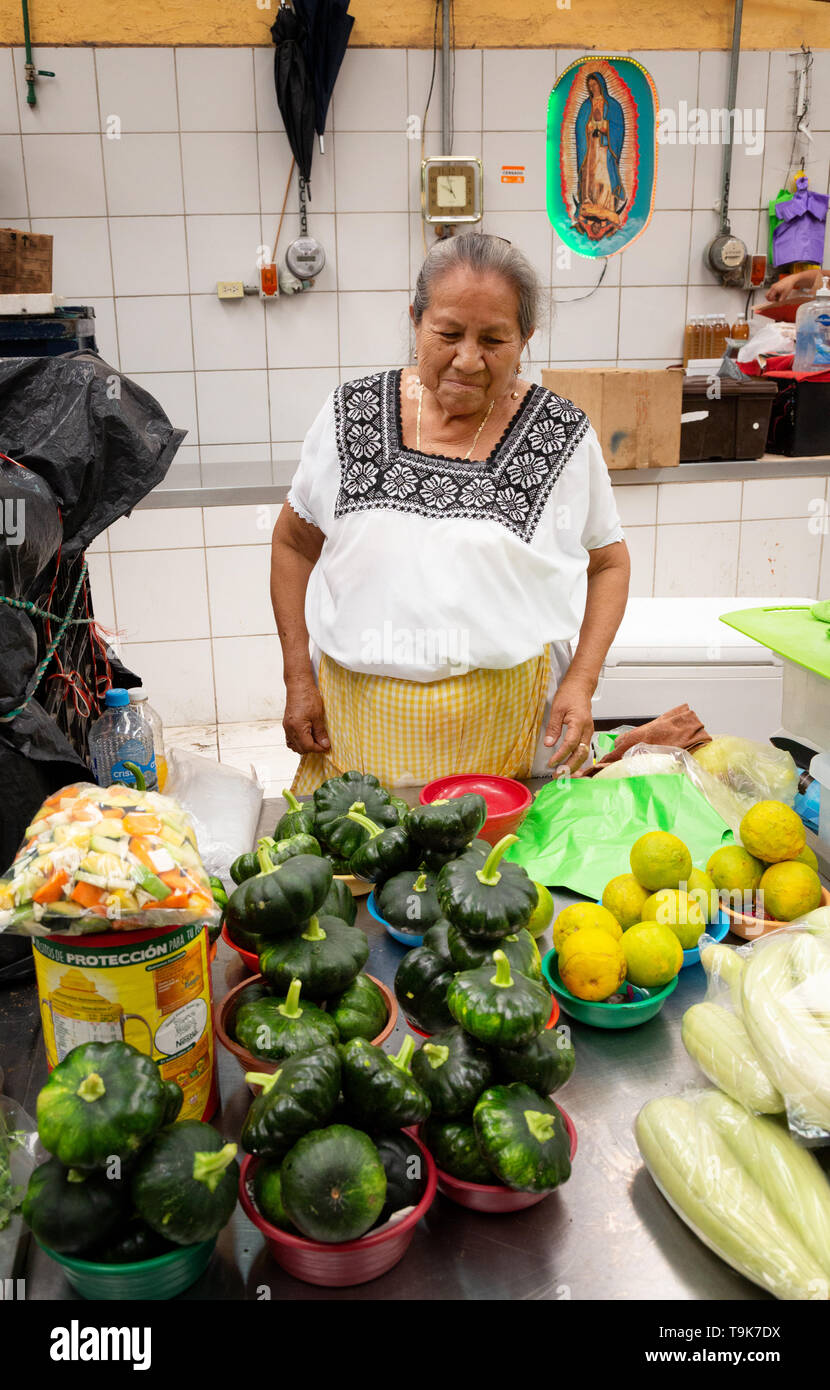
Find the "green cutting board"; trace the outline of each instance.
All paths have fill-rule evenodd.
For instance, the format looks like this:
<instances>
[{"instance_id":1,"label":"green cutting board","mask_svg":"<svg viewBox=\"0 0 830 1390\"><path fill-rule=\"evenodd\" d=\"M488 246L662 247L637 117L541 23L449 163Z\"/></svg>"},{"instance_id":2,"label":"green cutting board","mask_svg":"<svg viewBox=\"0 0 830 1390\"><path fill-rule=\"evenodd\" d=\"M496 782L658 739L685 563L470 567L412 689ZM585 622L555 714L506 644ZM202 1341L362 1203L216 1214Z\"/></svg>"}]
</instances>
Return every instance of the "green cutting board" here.
<instances>
[{"instance_id":1,"label":"green cutting board","mask_svg":"<svg viewBox=\"0 0 830 1390\"><path fill-rule=\"evenodd\" d=\"M749 608L721 615L720 620L740 632L750 637L779 655L823 677L830 679L830 624L817 620L812 616L810 606L794 607L769 605L764 607Z\"/></svg>"}]
</instances>

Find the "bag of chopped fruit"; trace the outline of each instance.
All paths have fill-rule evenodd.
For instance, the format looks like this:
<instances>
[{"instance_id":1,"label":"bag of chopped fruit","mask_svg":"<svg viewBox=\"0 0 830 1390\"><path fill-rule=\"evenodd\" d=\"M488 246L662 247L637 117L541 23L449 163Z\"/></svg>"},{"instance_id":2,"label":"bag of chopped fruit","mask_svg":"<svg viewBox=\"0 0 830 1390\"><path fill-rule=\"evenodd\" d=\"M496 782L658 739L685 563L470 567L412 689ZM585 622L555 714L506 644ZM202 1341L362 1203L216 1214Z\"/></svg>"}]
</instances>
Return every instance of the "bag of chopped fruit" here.
<instances>
[{"instance_id":1,"label":"bag of chopped fruit","mask_svg":"<svg viewBox=\"0 0 830 1390\"><path fill-rule=\"evenodd\" d=\"M145 789L139 769L134 769L138 785L132 787L121 783L107 787L77 782L48 796L25 832L24 840L8 872L0 880L0 931L35 936L57 933L73 935L152 928L161 930L202 920L208 927L217 926L221 915L200 857L194 829L176 799Z\"/></svg>"}]
</instances>

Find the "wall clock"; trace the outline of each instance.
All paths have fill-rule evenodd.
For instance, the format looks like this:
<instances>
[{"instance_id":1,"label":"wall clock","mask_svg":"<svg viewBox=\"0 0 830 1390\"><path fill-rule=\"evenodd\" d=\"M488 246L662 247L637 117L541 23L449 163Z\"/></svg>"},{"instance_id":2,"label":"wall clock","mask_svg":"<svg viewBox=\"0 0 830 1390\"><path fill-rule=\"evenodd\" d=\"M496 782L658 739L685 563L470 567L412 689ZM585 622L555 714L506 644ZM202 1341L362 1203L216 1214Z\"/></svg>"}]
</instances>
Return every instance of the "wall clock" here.
<instances>
[{"instance_id":1,"label":"wall clock","mask_svg":"<svg viewBox=\"0 0 830 1390\"><path fill-rule=\"evenodd\" d=\"M482 216L482 166L479 158L468 156L430 156L422 161L421 201L424 220L428 223L471 223L480 221Z\"/></svg>"}]
</instances>

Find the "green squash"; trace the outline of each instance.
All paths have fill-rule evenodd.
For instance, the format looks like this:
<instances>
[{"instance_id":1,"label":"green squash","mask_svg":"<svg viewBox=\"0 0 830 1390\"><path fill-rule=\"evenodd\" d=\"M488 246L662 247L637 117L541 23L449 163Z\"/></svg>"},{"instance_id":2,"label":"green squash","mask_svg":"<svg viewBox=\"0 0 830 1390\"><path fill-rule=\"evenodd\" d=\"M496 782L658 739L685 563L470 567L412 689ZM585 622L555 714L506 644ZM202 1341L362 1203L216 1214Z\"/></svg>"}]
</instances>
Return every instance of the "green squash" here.
<instances>
[{"instance_id":1,"label":"green squash","mask_svg":"<svg viewBox=\"0 0 830 1390\"><path fill-rule=\"evenodd\" d=\"M492 1063L486 1051L457 1025L435 1034L416 1051L412 1061L412 1075L430 1099L432 1115L440 1119L452 1119L470 1115L481 1093L490 1085L494 1075Z\"/></svg>"},{"instance_id":2,"label":"green squash","mask_svg":"<svg viewBox=\"0 0 830 1390\"><path fill-rule=\"evenodd\" d=\"M430 1112L430 1099L411 1075L410 1064L414 1049L414 1039L407 1035L397 1056L392 1056L360 1037L341 1045L342 1089L345 1107L355 1124L370 1131L387 1132L422 1122Z\"/></svg>"},{"instance_id":3,"label":"green squash","mask_svg":"<svg viewBox=\"0 0 830 1390\"><path fill-rule=\"evenodd\" d=\"M230 875L233 881L237 886L245 881L261 872L257 849L239 855L230 866Z\"/></svg>"},{"instance_id":4,"label":"green squash","mask_svg":"<svg viewBox=\"0 0 830 1390\"><path fill-rule=\"evenodd\" d=\"M272 864L267 849L263 847L257 852L262 872L238 885L230 897L225 916L230 929L239 927L267 938L289 935L317 913L332 884L332 867L324 857L305 854L290 858L275 868Z\"/></svg>"},{"instance_id":5,"label":"green squash","mask_svg":"<svg viewBox=\"0 0 830 1390\"><path fill-rule=\"evenodd\" d=\"M216 876L209 876L209 882L213 899L216 905L223 911L228 901L228 894L221 879Z\"/></svg>"},{"instance_id":6,"label":"green squash","mask_svg":"<svg viewBox=\"0 0 830 1390\"><path fill-rule=\"evenodd\" d=\"M540 1096L531 1088L521 1083L512 1083L505 1086L495 1086L484 1092L473 1111L473 1125L478 1145L486 1162L499 1179L514 1190L538 1193L551 1191L567 1180L571 1172L569 1139L562 1114L554 1102Z\"/></svg>"},{"instance_id":7,"label":"green squash","mask_svg":"<svg viewBox=\"0 0 830 1390\"><path fill-rule=\"evenodd\" d=\"M427 1172L423 1155L417 1143L405 1131L379 1136L374 1141L386 1174L387 1181L386 1200L375 1225L383 1225L394 1213L409 1207L417 1206L427 1188Z\"/></svg>"},{"instance_id":8,"label":"green squash","mask_svg":"<svg viewBox=\"0 0 830 1390\"><path fill-rule=\"evenodd\" d=\"M421 1131L423 1140L430 1151L438 1168L444 1172L462 1181L480 1184L497 1185L497 1180L480 1153L472 1124L467 1121L446 1120L430 1117Z\"/></svg>"},{"instance_id":9,"label":"green squash","mask_svg":"<svg viewBox=\"0 0 830 1390\"><path fill-rule=\"evenodd\" d=\"M537 892L532 880L520 865L502 862L503 853L518 837L506 834L492 849L482 864L472 855L462 856L444 866L437 878L436 890L441 909L447 919L468 936L486 941L499 939L524 927L529 920L537 901Z\"/></svg>"},{"instance_id":10,"label":"green squash","mask_svg":"<svg viewBox=\"0 0 830 1390\"><path fill-rule=\"evenodd\" d=\"M386 1173L377 1150L368 1135L346 1125L334 1125L308 1133L297 1142L283 1161L280 1172L282 1202L287 1216L308 1239L324 1243L340 1243L357 1239L374 1224L383 1207L387 1185Z\"/></svg>"},{"instance_id":11,"label":"green squash","mask_svg":"<svg viewBox=\"0 0 830 1390\"><path fill-rule=\"evenodd\" d=\"M85 1170L105 1167L111 1158L130 1159L162 1125L169 1101L156 1062L125 1042L114 1041L106 1043L91 1042L77 1046L54 1069L37 1097L37 1121L41 1142L65 1167Z\"/></svg>"},{"instance_id":12,"label":"green squash","mask_svg":"<svg viewBox=\"0 0 830 1390\"><path fill-rule=\"evenodd\" d=\"M173 1251L176 1247L167 1242L140 1219L133 1218L123 1230L118 1232L103 1244L96 1244L93 1251L89 1251L88 1258L98 1263L109 1264L128 1264L145 1261Z\"/></svg>"},{"instance_id":13,"label":"green squash","mask_svg":"<svg viewBox=\"0 0 830 1390\"><path fill-rule=\"evenodd\" d=\"M518 1081L530 1086L541 1095L549 1095L559 1089L570 1079L575 1067L575 1053L572 1044L556 1028L544 1030L518 1049L498 1048L493 1054L496 1078L500 1081Z\"/></svg>"},{"instance_id":14,"label":"green squash","mask_svg":"<svg viewBox=\"0 0 830 1390\"><path fill-rule=\"evenodd\" d=\"M282 796L288 807L277 823L274 833L274 838L277 842L285 840L299 834L307 834L315 837L315 819L313 802L302 803L288 790L283 790Z\"/></svg>"},{"instance_id":15,"label":"green squash","mask_svg":"<svg viewBox=\"0 0 830 1390\"><path fill-rule=\"evenodd\" d=\"M466 793L460 796L436 801L429 804L415 806L410 813L408 824L409 832L414 842L425 850L449 853L459 853L476 837L487 819L487 805L485 799L477 793Z\"/></svg>"},{"instance_id":16,"label":"green squash","mask_svg":"<svg viewBox=\"0 0 830 1390\"><path fill-rule=\"evenodd\" d=\"M399 1004L408 1021L426 1033L433 1033L454 1023L447 1005L447 991L455 973L455 968L444 953L427 944L408 951L399 964L394 981L394 991Z\"/></svg>"},{"instance_id":17,"label":"green squash","mask_svg":"<svg viewBox=\"0 0 830 1390\"><path fill-rule=\"evenodd\" d=\"M84 1173L72 1168L67 1169L54 1157L33 1169L21 1207L22 1217L40 1242L59 1253L81 1254L97 1243L107 1239L127 1223L130 1213L129 1184L97 1173Z\"/></svg>"},{"instance_id":18,"label":"green squash","mask_svg":"<svg viewBox=\"0 0 830 1390\"><path fill-rule=\"evenodd\" d=\"M330 779L317 788L313 795L315 814L315 832L327 851L348 860L369 835L366 829L348 817L351 810L359 811L376 824L385 827L398 825L398 811L390 803L390 795L372 774L348 771L340 777Z\"/></svg>"},{"instance_id":19,"label":"green squash","mask_svg":"<svg viewBox=\"0 0 830 1390\"><path fill-rule=\"evenodd\" d=\"M447 1006L454 1019L469 1033L487 1046L520 1047L541 1031L550 1016L551 997L547 987L520 974L513 974L504 951L494 951L492 962L476 969L455 975L447 989Z\"/></svg>"},{"instance_id":20,"label":"green squash","mask_svg":"<svg viewBox=\"0 0 830 1390\"><path fill-rule=\"evenodd\" d=\"M398 817L398 824L404 827L406 827L411 809L410 805L403 799L390 794L390 803L396 810Z\"/></svg>"},{"instance_id":21,"label":"green squash","mask_svg":"<svg viewBox=\"0 0 830 1390\"><path fill-rule=\"evenodd\" d=\"M174 1081L170 1080L162 1082L165 1098L165 1107L160 1128L174 1122L180 1113L184 1098L184 1094L180 1086Z\"/></svg>"},{"instance_id":22,"label":"green squash","mask_svg":"<svg viewBox=\"0 0 830 1390\"><path fill-rule=\"evenodd\" d=\"M266 938L258 933L251 932L240 926L229 923L226 918L225 927L230 940L238 947L250 953L258 954L260 949L265 945Z\"/></svg>"},{"instance_id":23,"label":"green squash","mask_svg":"<svg viewBox=\"0 0 830 1390\"><path fill-rule=\"evenodd\" d=\"M185 1120L163 1129L140 1156L132 1175L131 1190L135 1211L153 1230L176 1245L188 1245L211 1239L226 1225L236 1205L238 1183L237 1144L225 1142L210 1125L194 1120Z\"/></svg>"},{"instance_id":24,"label":"green squash","mask_svg":"<svg viewBox=\"0 0 830 1390\"><path fill-rule=\"evenodd\" d=\"M406 870L387 879L375 895L375 904L380 915L396 929L420 936L443 916L436 893L434 876L424 871Z\"/></svg>"},{"instance_id":25,"label":"green squash","mask_svg":"<svg viewBox=\"0 0 830 1390\"><path fill-rule=\"evenodd\" d=\"M290 1220L283 1204L281 1188L281 1161L261 1161L257 1166L253 1182L254 1197L258 1210L266 1220L279 1229L297 1235L297 1229Z\"/></svg>"},{"instance_id":26,"label":"green squash","mask_svg":"<svg viewBox=\"0 0 830 1390\"><path fill-rule=\"evenodd\" d=\"M421 870L425 871L432 875L436 876L445 864L458 857L456 852L429 851L419 848L415 853L414 857L417 862L417 867Z\"/></svg>"},{"instance_id":27,"label":"green squash","mask_svg":"<svg viewBox=\"0 0 830 1390\"><path fill-rule=\"evenodd\" d=\"M281 1159L298 1139L310 1130L328 1124L338 1100L340 1089L341 1067L338 1052L333 1045L326 1045L304 1055L296 1055L284 1061L276 1073L246 1073L246 1081L251 1085L260 1085L262 1089L252 1102L242 1129L241 1145L246 1152L272 1159Z\"/></svg>"},{"instance_id":28,"label":"green squash","mask_svg":"<svg viewBox=\"0 0 830 1390\"><path fill-rule=\"evenodd\" d=\"M357 902L348 884L337 878L333 878L328 894L319 908L318 915L328 915L340 918L350 925L354 925L357 915Z\"/></svg>"},{"instance_id":29,"label":"green squash","mask_svg":"<svg viewBox=\"0 0 830 1390\"><path fill-rule=\"evenodd\" d=\"M405 869L411 863L412 848L408 831L399 825L384 828L376 824L360 812L353 810L348 812L348 818L368 831L368 837L354 852L349 861L351 872L361 879L372 882L390 877Z\"/></svg>"},{"instance_id":30,"label":"green squash","mask_svg":"<svg viewBox=\"0 0 830 1390\"><path fill-rule=\"evenodd\" d=\"M300 934L266 943L259 956L260 970L278 990L287 991L293 978L301 980L305 996L314 1000L326 999L343 991L357 975L365 964L369 953L368 937L360 928L349 925L340 918L328 916L313 916Z\"/></svg>"},{"instance_id":31,"label":"green squash","mask_svg":"<svg viewBox=\"0 0 830 1390\"><path fill-rule=\"evenodd\" d=\"M542 979L541 958L536 942L527 929L523 928L500 939L498 943L485 941L479 938L469 937L455 926L450 925L448 932L448 948L456 971L478 968L491 959L496 948L501 949L507 956L513 970L537 981Z\"/></svg>"},{"instance_id":32,"label":"green squash","mask_svg":"<svg viewBox=\"0 0 830 1390\"><path fill-rule=\"evenodd\" d=\"M301 1056L339 1041L339 1034L335 1022L327 1012L304 1000L300 1003L301 981L295 978L291 981L285 998L267 997L241 1004L236 1011L233 1021L234 1036L237 1042L255 1056L271 1061L279 1061L292 1056Z\"/></svg>"},{"instance_id":33,"label":"green squash","mask_svg":"<svg viewBox=\"0 0 830 1390\"><path fill-rule=\"evenodd\" d=\"M322 852L319 842L311 834L299 833L269 844L268 851L272 863L277 866L298 855L305 854L322 857Z\"/></svg>"},{"instance_id":34,"label":"green squash","mask_svg":"<svg viewBox=\"0 0 830 1390\"><path fill-rule=\"evenodd\" d=\"M347 1041L354 1037L363 1037L371 1041L382 1032L389 1020L386 999L376 983L366 975L360 972L343 993L328 1001L328 1011L337 1027L341 1041Z\"/></svg>"}]
</instances>

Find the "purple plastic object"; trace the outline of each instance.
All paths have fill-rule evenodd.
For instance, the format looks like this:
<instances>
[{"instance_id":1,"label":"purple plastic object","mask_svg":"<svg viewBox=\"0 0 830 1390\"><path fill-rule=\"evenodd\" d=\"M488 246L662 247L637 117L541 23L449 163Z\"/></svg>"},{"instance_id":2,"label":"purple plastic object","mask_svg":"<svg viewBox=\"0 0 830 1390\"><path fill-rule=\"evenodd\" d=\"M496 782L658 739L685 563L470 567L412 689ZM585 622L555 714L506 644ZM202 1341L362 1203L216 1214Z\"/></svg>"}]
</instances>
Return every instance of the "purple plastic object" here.
<instances>
[{"instance_id":1,"label":"purple plastic object","mask_svg":"<svg viewBox=\"0 0 830 1390\"><path fill-rule=\"evenodd\" d=\"M829 200L827 196L811 191L806 176L796 180L796 190L792 198L776 203L775 213L781 220L773 233L774 265L779 266L799 261L821 265L824 251L825 225Z\"/></svg>"}]
</instances>

